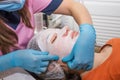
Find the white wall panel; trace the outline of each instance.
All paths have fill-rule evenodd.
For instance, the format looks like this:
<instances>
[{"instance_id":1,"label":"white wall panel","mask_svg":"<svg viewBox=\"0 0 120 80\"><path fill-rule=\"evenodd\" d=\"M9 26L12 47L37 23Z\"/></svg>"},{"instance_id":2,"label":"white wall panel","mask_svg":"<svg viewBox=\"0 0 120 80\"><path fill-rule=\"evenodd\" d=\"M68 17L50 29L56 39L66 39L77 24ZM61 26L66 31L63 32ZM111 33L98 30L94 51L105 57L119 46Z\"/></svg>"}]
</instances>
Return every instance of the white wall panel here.
<instances>
[{"instance_id":1,"label":"white wall panel","mask_svg":"<svg viewBox=\"0 0 120 80\"><path fill-rule=\"evenodd\" d=\"M94 26L96 30L97 34L97 45L101 46L102 45L108 40L115 37L120 37L120 0L84 0L84 3L85 5L88 9L92 17Z\"/></svg>"}]
</instances>

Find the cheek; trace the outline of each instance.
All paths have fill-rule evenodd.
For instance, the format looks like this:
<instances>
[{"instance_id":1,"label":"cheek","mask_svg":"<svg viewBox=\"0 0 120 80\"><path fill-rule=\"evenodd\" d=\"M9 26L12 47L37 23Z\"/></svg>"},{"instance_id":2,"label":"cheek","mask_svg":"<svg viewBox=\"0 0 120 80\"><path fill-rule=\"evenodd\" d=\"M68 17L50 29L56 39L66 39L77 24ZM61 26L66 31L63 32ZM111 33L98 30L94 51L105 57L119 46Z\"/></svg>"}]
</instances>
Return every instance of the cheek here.
<instances>
[{"instance_id":1,"label":"cheek","mask_svg":"<svg viewBox=\"0 0 120 80\"><path fill-rule=\"evenodd\" d=\"M61 59L66 56L70 53L74 44L74 41L70 39L60 39L56 40L56 41L53 46L52 44L50 48L49 46L49 51L51 54L58 55L60 58Z\"/></svg>"}]
</instances>

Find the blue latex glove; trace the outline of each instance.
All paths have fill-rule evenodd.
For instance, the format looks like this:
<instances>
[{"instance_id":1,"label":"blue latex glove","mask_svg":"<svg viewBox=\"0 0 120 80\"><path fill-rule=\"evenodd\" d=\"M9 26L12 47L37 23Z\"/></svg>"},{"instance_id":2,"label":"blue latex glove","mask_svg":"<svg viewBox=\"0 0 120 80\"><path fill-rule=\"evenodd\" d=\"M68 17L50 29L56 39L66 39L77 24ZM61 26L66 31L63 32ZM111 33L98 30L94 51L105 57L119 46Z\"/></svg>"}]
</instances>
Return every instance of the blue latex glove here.
<instances>
[{"instance_id":1,"label":"blue latex glove","mask_svg":"<svg viewBox=\"0 0 120 80\"><path fill-rule=\"evenodd\" d=\"M70 55L67 56L62 59L62 61L67 63L69 68L71 69L82 70L80 69L85 70L89 70L93 67L94 53L94 47L96 38L96 34L95 30L92 25L88 24L81 24L79 30L80 28L80 34L70 54Z\"/></svg>"},{"instance_id":2,"label":"blue latex glove","mask_svg":"<svg viewBox=\"0 0 120 80\"><path fill-rule=\"evenodd\" d=\"M26 0L2 0L4 1L0 1L0 10L9 11L9 12L14 11L21 10L19 9L23 8L25 1Z\"/></svg>"},{"instance_id":3,"label":"blue latex glove","mask_svg":"<svg viewBox=\"0 0 120 80\"><path fill-rule=\"evenodd\" d=\"M0 71L2 71L12 68L16 67L20 67L31 72L33 72L37 74L42 74L40 73L45 72L48 66L50 60L57 60L60 58L57 56L49 55L48 52L42 52L34 50L27 49L25 50L19 50L15 51L3 56L0 56Z\"/></svg>"}]
</instances>

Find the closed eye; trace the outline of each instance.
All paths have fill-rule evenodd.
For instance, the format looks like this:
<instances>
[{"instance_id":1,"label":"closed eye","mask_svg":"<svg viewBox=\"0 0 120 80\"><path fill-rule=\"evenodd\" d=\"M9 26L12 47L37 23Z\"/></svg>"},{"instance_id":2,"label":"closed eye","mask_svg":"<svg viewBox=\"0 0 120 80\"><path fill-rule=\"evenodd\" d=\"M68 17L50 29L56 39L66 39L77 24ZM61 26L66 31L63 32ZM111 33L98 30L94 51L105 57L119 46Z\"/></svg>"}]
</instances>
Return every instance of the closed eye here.
<instances>
[{"instance_id":1,"label":"closed eye","mask_svg":"<svg viewBox=\"0 0 120 80\"><path fill-rule=\"evenodd\" d=\"M57 38L57 33L55 33L51 39L50 42L53 44Z\"/></svg>"}]
</instances>

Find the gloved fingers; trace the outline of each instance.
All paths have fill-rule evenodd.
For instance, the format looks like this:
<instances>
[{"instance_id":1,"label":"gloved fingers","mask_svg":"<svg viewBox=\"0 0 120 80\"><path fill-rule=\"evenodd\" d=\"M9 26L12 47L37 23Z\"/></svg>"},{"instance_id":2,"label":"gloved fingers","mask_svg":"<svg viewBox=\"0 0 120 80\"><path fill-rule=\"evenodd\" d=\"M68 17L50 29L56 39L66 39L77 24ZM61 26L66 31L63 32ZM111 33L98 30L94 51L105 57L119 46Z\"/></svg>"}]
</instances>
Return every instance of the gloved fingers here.
<instances>
[{"instance_id":1,"label":"gloved fingers","mask_svg":"<svg viewBox=\"0 0 120 80\"><path fill-rule=\"evenodd\" d=\"M59 59L59 57L55 55L49 55L45 56L42 56L42 60L44 61L57 60Z\"/></svg>"},{"instance_id":2,"label":"gloved fingers","mask_svg":"<svg viewBox=\"0 0 120 80\"><path fill-rule=\"evenodd\" d=\"M35 74L39 74L43 73L37 70L31 72L34 72Z\"/></svg>"},{"instance_id":3,"label":"gloved fingers","mask_svg":"<svg viewBox=\"0 0 120 80\"><path fill-rule=\"evenodd\" d=\"M40 66L43 67L47 67L49 63L49 61L44 61L40 63Z\"/></svg>"},{"instance_id":4,"label":"gloved fingers","mask_svg":"<svg viewBox=\"0 0 120 80\"><path fill-rule=\"evenodd\" d=\"M81 69L84 70L86 70L88 66L88 64L84 64Z\"/></svg>"},{"instance_id":5,"label":"gloved fingers","mask_svg":"<svg viewBox=\"0 0 120 80\"><path fill-rule=\"evenodd\" d=\"M46 52L42 52L37 50L31 50L33 49L30 50L33 54L38 55L48 55L50 53Z\"/></svg>"},{"instance_id":6,"label":"gloved fingers","mask_svg":"<svg viewBox=\"0 0 120 80\"><path fill-rule=\"evenodd\" d=\"M83 67L80 69L84 70L88 70L87 71L91 69L92 69L93 65L93 63L91 62L83 62L81 66Z\"/></svg>"},{"instance_id":7,"label":"gloved fingers","mask_svg":"<svg viewBox=\"0 0 120 80\"><path fill-rule=\"evenodd\" d=\"M76 66L75 68L73 65L74 69L79 70L89 70L93 67L88 63L81 63L80 65L80 63L76 65ZM75 64L74 63L74 65L75 65Z\"/></svg>"},{"instance_id":8,"label":"gloved fingers","mask_svg":"<svg viewBox=\"0 0 120 80\"><path fill-rule=\"evenodd\" d=\"M81 62L77 63L79 62L75 60L68 62L68 66L70 69L81 70L83 68L83 64Z\"/></svg>"},{"instance_id":9,"label":"gloved fingers","mask_svg":"<svg viewBox=\"0 0 120 80\"><path fill-rule=\"evenodd\" d=\"M74 60L73 63L74 66L73 67L74 69L79 70L86 70L86 69L88 65L86 62L78 60Z\"/></svg>"},{"instance_id":10,"label":"gloved fingers","mask_svg":"<svg viewBox=\"0 0 120 80\"><path fill-rule=\"evenodd\" d=\"M50 53L46 52L41 52L41 55L48 55Z\"/></svg>"},{"instance_id":11,"label":"gloved fingers","mask_svg":"<svg viewBox=\"0 0 120 80\"><path fill-rule=\"evenodd\" d=\"M37 74L42 74L40 73L45 72L48 66L47 63L48 65L48 60L47 62L43 62L40 64L35 65L30 67L31 68L26 67L25 69L31 72L33 72Z\"/></svg>"},{"instance_id":12,"label":"gloved fingers","mask_svg":"<svg viewBox=\"0 0 120 80\"><path fill-rule=\"evenodd\" d=\"M92 63L88 65L87 65L85 69L86 71L87 69L87 71L92 69L93 65Z\"/></svg>"},{"instance_id":13,"label":"gloved fingers","mask_svg":"<svg viewBox=\"0 0 120 80\"><path fill-rule=\"evenodd\" d=\"M69 61L68 63L68 67L71 69L75 69L76 67L76 66L73 61Z\"/></svg>"},{"instance_id":14,"label":"gloved fingers","mask_svg":"<svg viewBox=\"0 0 120 80\"><path fill-rule=\"evenodd\" d=\"M87 65L81 64L79 65L74 69L79 70L86 70Z\"/></svg>"},{"instance_id":15,"label":"gloved fingers","mask_svg":"<svg viewBox=\"0 0 120 80\"><path fill-rule=\"evenodd\" d=\"M86 70L84 71L88 70L87 71L91 69L92 67L89 65L80 65L75 69L78 70Z\"/></svg>"},{"instance_id":16,"label":"gloved fingers","mask_svg":"<svg viewBox=\"0 0 120 80\"><path fill-rule=\"evenodd\" d=\"M47 69L47 67L40 67L35 71L37 72L41 72L41 73L46 71Z\"/></svg>"},{"instance_id":17,"label":"gloved fingers","mask_svg":"<svg viewBox=\"0 0 120 80\"><path fill-rule=\"evenodd\" d=\"M67 56L62 59L62 62L66 62L71 61L74 57L74 53L73 52L71 53Z\"/></svg>"},{"instance_id":18,"label":"gloved fingers","mask_svg":"<svg viewBox=\"0 0 120 80\"><path fill-rule=\"evenodd\" d=\"M37 74L41 74L41 73L46 71L47 69L47 67L43 67L39 66L31 70L28 71L33 72Z\"/></svg>"},{"instance_id":19,"label":"gloved fingers","mask_svg":"<svg viewBox=\"0 0 120 80\"><path fill-rule=\"evenodd\" d=\"M38 71L34 71L35 74L40 74L42 73Z\"/></svg>"}]
</instances>

